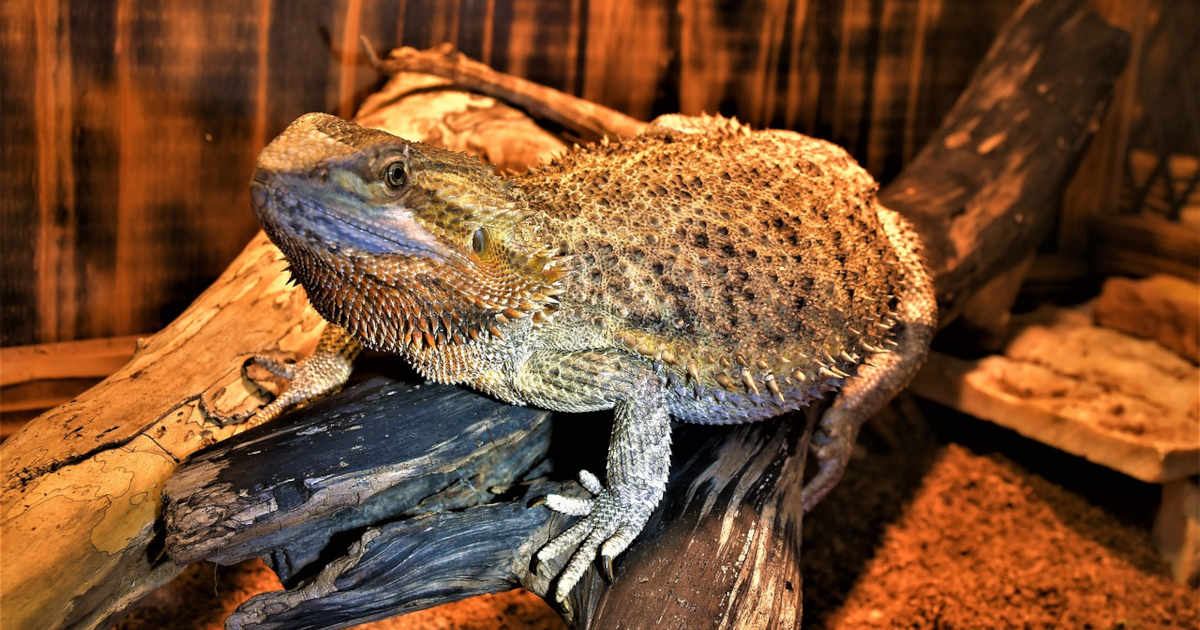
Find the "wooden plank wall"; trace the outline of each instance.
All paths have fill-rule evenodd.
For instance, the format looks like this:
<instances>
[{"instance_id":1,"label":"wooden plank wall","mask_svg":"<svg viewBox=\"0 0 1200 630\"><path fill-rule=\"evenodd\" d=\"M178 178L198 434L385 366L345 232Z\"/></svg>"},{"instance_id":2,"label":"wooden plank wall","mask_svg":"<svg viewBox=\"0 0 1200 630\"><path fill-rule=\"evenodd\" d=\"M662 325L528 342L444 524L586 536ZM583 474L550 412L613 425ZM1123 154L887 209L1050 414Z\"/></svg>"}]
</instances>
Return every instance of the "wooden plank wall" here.
<instances>
[{"instance_id":1,"label":"wooden plank wall","mask_svg":"<svg viewBox=\"0 0 1200 630\"><path fill-rule=\"evenodd\" d=\"M181 311L233 257L255 230L245 185L259 148L294 117L312 109L351 115L357 101L378 82L356 43L364 34L383 50L401 43L421 47L447 41L496 67L618 108L643 119L662 112L722 112L761 125L786 127L835 140L848 148L882 180L896 173L936 126L1018 0L763 0L743 3L714 0L393 0L388 2L285 0L43 0L0 3L0 242L4 264L0 292L0 346L121 335L155 330Z\"/></svg>"}]
</instances>

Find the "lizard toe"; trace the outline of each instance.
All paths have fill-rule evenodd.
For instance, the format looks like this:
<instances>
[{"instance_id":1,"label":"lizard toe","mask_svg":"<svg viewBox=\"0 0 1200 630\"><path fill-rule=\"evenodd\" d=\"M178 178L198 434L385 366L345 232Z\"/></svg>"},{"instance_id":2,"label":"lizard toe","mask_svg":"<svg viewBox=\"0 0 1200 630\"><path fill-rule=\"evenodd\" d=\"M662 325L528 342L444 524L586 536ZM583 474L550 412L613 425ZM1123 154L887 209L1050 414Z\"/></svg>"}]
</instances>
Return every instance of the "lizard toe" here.
<instances>
[{"instance_id":1,"label":"lizard toe","mask_svg":"<svg viewBox=\"0 0 1200 630\"><path fill-rule=\"evenodd\" d=\"M585 516L591 513L594 503L593 499L585 499L555 494L550 494L545 497L545 504L553 511L572 516Z\"/></svg>"},{"instance_id":2,"label":"lizard toe","mask_svg":"<svg viewBox=\"0 0 1200 630\"><path fill-rule=\"evenodd\" d=\"M581 469L578 474L578 478L581 485L593 495L597 495L603 492L603 485L595 475L589 471Z\"/></svg>"},{"instance_id":3,"label":"lizard toe","mask_svg":"<svg viewBox=\"0 0 1200 630\"><path fill-rule=\"evenodd\" d=\"M555 600L561 603L566 601L568 595L586 571L589 565L596 556L597 549L608 534L604 529L593 528L584 539L572 555L567 565L559 576L555 591Z\"/></svg>"},{"instance_id":4,"label":"lizard toe","mask_svg":"<svg viewBox=\"0 0 1200 630\"><path fill-rule=\"evenodd\" d=\"M591 501L573 499L590 503L590 510L584 518L555 538L536 554L539 564L573 549L571 557L559 576L555 591L555 599L561 603L586 571L592 560L599 558L607 577L611 578L612 560L626 549L642 530L654 506L640 499L636 493L621 493L602 488Z\"/></svg>"}]
</instances>

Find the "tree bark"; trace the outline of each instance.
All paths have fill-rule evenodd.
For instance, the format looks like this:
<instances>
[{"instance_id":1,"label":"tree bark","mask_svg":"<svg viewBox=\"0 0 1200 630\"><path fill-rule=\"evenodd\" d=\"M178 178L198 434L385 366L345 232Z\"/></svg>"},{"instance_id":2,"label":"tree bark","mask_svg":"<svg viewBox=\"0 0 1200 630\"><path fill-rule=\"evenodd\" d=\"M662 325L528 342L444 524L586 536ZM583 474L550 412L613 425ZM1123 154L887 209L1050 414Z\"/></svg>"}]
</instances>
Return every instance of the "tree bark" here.
<instances>
[{"instance_id":1,"label":"tree bark","mask_svg":"<svg viewBox=\"0 0 1200 630\"><path fill-rule=\"evenodd\" d=\"M158 554L159 493L178 463L196 450L252 428L214 422L243 416L263 402L258 390L239 373L244 359L265 349L300 356L310 349L322 325L299 289L286 286L280 254L259 234L220 279L182 317L146 342L128 366L75 401L41 416L1 447L4 470L4 627L93 627L180 570ZM1045 234L1066 179L1093 130L1126 56L1127 38L1092 14L1081 0L1027 2L1007 25L939 133L880 197L915 220L924 238L947 321L985 280L1029 254ZM679 444L670 493L639 540L617 563L618 580L611 590L592 572L573 596L571 621L578 626L637 626L649 619L692 626L791 627L800 617L799 533L803 516L798 506L809 422L785 418L752 426L722 429L687 427L676 433ZM360 534L354 527L320 548L276 541L272 558L296 588L251 599L229 620L234 627L283 627L303 617L310 627L335 627L521 583L542 594L556 566L529 571L529 555L564 523L523 502L550 487L538 480L525 492L460 491L451 511L425 500L420 517L394 521L382 515ZM378 503L337 504L353 514L347 522L364 523ZM250 451L242 442L225 446L227 470L235 468ZM519 481L542 469L535 464L525 471L520 465L488 481ZM259 463L296 459L297 451L281 449L253 455ZM571 99L561 100L562 118L596 124L595 110L575 117ZM553 446L547 455L560 474L572 474L579 463L554 457ZM403 459L356 464L373 473L402 465ZM172 481L171 506L192 501L185 487ZM394 590L384 585L412 570L420 580ZM361 409L384 419L392 408L380 399ZM338 559L324 558L348 535L359 535ZM537 443L536 414L524 418L527 443ZM279 519L306 498L300 494L281 503ZM363 390L351 389L342 402L370 400ZM542 446L520 446L526 462ZM319 478L314 451L306 477ZM335 476L342 460L330 458L328 473ZM558 419L552 443L559 444L559 428L572 420ZM280 428L281 443L301 438ZM205 505L199 496L188 509L202 511ZM203 479L190 465L179 473ZM486 453L471 459L482 467ZM243 476L241 488L257 483Z\"/></svg>"}]
</instances>

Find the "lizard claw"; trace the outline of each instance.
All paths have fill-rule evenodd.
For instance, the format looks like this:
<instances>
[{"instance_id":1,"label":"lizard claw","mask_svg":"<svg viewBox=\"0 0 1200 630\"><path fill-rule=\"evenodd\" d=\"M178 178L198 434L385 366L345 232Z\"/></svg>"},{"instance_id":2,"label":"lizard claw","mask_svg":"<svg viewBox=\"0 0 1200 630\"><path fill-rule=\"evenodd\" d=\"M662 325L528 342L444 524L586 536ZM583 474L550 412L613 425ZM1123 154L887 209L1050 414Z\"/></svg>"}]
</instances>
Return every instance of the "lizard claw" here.
<instances>
[{"instance_id":1,"label":"lizard claw","mask_svg":"<svg viewBox=\"0 0 1200 630\"><path fill-rule=\"evenodd\" d=\"M301 405L335 390L345 383L350 375L354 359L361 349L361 345L341 329L329 325L323 333L313 354L293 364L283 363L271 357L260 355L253 357L250 361L276 376L290 381L286 387L275 399L255 413L253 417L258 423L274 419L288 409Z\"/></svg>"}]
</instances>

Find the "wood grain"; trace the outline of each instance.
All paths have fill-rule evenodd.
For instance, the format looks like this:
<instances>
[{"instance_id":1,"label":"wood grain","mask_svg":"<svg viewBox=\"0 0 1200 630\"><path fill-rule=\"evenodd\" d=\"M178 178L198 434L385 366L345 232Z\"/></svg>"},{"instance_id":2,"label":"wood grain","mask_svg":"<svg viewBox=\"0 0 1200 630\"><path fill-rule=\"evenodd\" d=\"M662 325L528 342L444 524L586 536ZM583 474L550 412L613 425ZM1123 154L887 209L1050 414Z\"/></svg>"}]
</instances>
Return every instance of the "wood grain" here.
<instances>
[{"instance_id":1,"label":"wood grain","mask_svg":"<svg viewBox=\"0 0 1200 630\"><path fill-rule=\"evenodd\" d=\"M446 42L494 67L646 120L662 112L722 112L757 125L790 128L843 143L883 181L893 176L942 120L1015 0L963 3L940 0L775 0L754 4L709 0L574 0L553 4L531 0L416 0L307 2L211 0L197 4L124 0L102 3L52 0L3 3L0 74L5 86L0 114L0 206L3 210L4 309L0 313L0 346L126 335L162 327L215 278L255 230L244 182L262 145L290 121L307 110L347 114L381 79L366 63L356 38L365 34L380 51L404 45L422 48Z\"/></svg>"},{"instance_id":2,"label":"wood grain","mask_svg":"<svg viewBox=\"0 0 1200 630\"><path fill-rule=\"evenodd\" d=\"M158 563L147 549L153 538L161 486L176 464L192 452L251 427L214 424L214 419L240 417L261 404L261 392L241 377L240 368L250 347L296 354L310 351L324 322L308 307L302 290L286 285L281 256L261 234L247 246L239 263L231 267L182 318L147 340L129 363L86 394L35 419L0 446L3 475L3 535L6 541L42 541L53 530L55 544L5 545L4 589L0 596L3 628L91 626L101 623L113 606L122 606L177 573L176 568ZM227 343L234 329L251 344L243 347ZM240 316L236 303L255 310L253 319Z\"/></svg>"},{"instance_id":3,"label":"wood grain","mask_svg":"<svg viewBox=\"0 0 1200 630\"><path fill-rule=\"evenodd\" d=\"M139 340L138 336L121 337L28 346L17 346L0 348L0 387L41 380L96 377L100 378L107 377L121 367L132 357Z\"/></svg>"}]
</instances>

